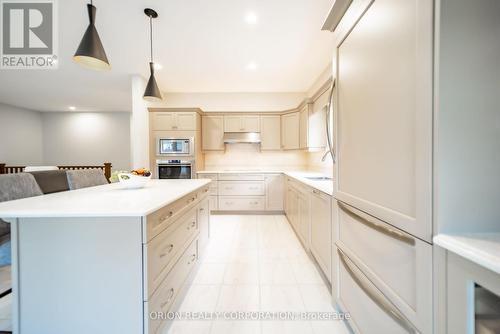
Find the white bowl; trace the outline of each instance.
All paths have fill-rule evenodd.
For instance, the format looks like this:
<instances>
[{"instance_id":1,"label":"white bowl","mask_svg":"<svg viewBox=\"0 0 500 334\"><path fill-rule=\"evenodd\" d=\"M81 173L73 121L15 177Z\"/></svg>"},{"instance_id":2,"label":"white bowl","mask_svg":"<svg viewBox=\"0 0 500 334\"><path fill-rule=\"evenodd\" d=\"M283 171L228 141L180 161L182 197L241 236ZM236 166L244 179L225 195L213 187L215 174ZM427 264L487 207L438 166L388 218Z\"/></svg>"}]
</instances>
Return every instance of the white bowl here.
<instances>
[{"instance_id":1,"label":"white bowl","mask_svg":"<svg viewBox=\"0 0 500 334\"><path fill-rule=\"evenodd\" d=\"M130 173L118 173L118 178L122 187L126 189L139 189L144 187L151 178L151 176L146 177L144 176L135 175Z\"/></svg>"}]
</instances>

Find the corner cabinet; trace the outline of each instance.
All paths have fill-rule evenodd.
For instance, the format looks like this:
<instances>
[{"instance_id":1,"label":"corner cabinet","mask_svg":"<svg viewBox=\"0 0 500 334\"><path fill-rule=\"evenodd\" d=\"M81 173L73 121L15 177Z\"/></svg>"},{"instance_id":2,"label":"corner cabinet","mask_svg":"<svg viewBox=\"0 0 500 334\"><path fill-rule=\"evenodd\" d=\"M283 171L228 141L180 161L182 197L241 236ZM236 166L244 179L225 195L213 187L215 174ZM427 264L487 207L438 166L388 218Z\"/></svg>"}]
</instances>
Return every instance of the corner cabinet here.
<instances>
[{"instance_id":1,"label":"corner cabinet","mask_svg":"<svg viewBox=\"0 0 500 334\"><path fill-rule=\"evenodd\" d=\"M281 135L282 137L282 149L287 150L294 150L300 148L299 131L300 123L300 112L293 112L293 113L282 115L281 117L282 127L281 125L282 131Z\"/></svg>"},{"instance_id":2,"label":"corner cabinet","mask_svg":"<svg viewBox=\"0 0 500 334\"><path fill-rule=\"evenodd\" d=\"M224 132L224 116L202 116L202 149L205 151L217 151L215 150L223 151L225 147L224 146L223 138Z\"/></svg>"},{"instance_id":3,"label":"corner cabinet","mask_svg":"<svg viewBox=\"0 0 500 334\"><path fill-rule=\"evenodd\" d=\"M370 2L369 6L337 48L336 136L338 145L337 184L336 198L428 242L431 242L432 228L433 77L433 0L375 0Z\"/></svg>"}]
</instances>

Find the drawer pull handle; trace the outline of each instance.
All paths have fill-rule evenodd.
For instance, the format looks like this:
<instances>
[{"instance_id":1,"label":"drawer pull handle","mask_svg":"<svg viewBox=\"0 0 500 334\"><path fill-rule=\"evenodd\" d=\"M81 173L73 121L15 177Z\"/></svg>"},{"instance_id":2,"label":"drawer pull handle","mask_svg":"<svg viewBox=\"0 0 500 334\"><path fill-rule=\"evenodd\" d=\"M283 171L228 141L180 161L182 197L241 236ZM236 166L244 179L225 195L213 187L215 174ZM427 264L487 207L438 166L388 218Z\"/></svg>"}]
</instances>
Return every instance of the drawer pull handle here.
<instances>
[{"instance_id":1,"label":"drawer pull handle","mask_svg":"<svg viewBox=\"0 0 500 334\"><path fill-rule=\"evenodd\" d=\"M395 238L401 241L411 245L415 245L415 239L395 229L389 227L375 221L368 215L350 206L339 201L338 204L341 209L349 215L359 220L363 223L378 231Z\"/></svg>"},{"instance_id":2,"label":"drawer pull handle","mask_svg":"<svg viewBox=\"0 0 500 334\"><path fill-rule=\"evenodd\" d=\"M173 211L169 211L169 213L168 214L161 217L160 219L160 223L162 223L169 218L173 216Z\"/></svg>"},{"instance_id":3,"label":"drawer pull handle","mask_svg":"<svg viewBox=\"0 0 500 334\"><path fill-rule=\"evenodd\" d=\"M162 303L161 303L160 307L162 310L165 306L169 304L172 299L174 295L174 288L171 288L169 291L169 295L166 301Z\"/></svg>"},{"instance_id":4,"label":"drawer pull handle","mask_svg":"<svg viewBox=\"0 0 500 334\"><path fill-rule=\"evenodd\" d=\"M192 255L189 261L188 260L188 265L192 264L196 259L196 254L192 254Z\"/></svg>"},{"instance_id":5,"label":"drawer pull handle","mask_svg":"<svg viewBox=\"0 0 500 334\"><path fill-rule=\"evenodd\" d=\"M316 190L313 190L314 195L315 194L318 194L319 196L320 192Z\"/></svg>"},{"instance_id":6,"label":"drawer pull handle","mask_svg":"<svg viewBox=\"0 0 500 334\"><path fill-rule=\"evenodd\" d=\"M202 208L199 209L201 212L205 210L206 209L202 207Z\"/></svg>"},{"instance_id":7,"label":"drawer pull handle","mask_svg":"<svg viewBox=\"0 0 500 334\"><path fill-rule=\"evenodd\" d=\"M365 278L359 275L354 267L355 266L351 261L340 248L336 248L340 258L346 269L352 278L364 292L390 316L396 321L404 328L410 333L418 333L417 329L413 325L387 298L383 293L372 287L370 283L367 282L367 278Z\"/></svg>"},{"instance_id":8,"label":"drawer pull handle","mask_svg":"<svg viewBox=\"0 0 500 334\"><path fill-rule=\"evenodd\" d=\"M195 227L196 226L196 222L195 221L191 223L189 223L191 224L187 226L187 230L191 230L190 229Z\"/></svg>"},{"instance_id":9,"label":"drawer pull handle","mask_svg":"<svg viewBox=\"0 0 500 334\"><path fill-rule=\"evenodd\" d=\"M210 190L208 188L204 190L204 193L206 193Z\"/></svg>"},{"instance_id":10,"label":"drawer pull handle","mask_svg":"<svg viewBox=\"0 0 500 334\"><path fill-rule=\"evenodd\" d=\"M173 244L170 244L167 248L166 252L160 254L159 257L162 258L166 256L168 254L173 250L174 246Z\"/></svg>"}]
</instances>

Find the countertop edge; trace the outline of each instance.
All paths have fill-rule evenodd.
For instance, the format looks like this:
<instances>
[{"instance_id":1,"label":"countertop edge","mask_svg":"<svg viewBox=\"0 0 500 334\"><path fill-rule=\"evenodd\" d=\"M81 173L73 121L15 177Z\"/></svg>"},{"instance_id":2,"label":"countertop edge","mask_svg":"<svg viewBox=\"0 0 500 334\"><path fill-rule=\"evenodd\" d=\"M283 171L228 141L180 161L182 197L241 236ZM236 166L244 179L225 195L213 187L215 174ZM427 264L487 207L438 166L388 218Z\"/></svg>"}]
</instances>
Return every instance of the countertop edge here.
<instances>
[{"instance_id":1,"label":"countertop edge","mask_svg":"<svg viewBox=\"0 0 500 334\"><path fill-rule=\"evenodd\" d=\"M317 174L322 174L324 173L313 171L290 171L276 170L244 171L228 171L214 170L212 171L206 170L202 171L197 171L197 174L225 174L223 173L233 174L283 174L290 177L299 182L305 185L321 192L329 196L333 197L334 189L328 190L313 183L303 178L296 174L304 173ZM334 179L327 182L334 182Z\"/></svg>"},{"instance_id":2,"label":"countertop edge","mask_svg":"<svg viewBox=\"0 0 500 334\"><path fill-rule=\"evenodd\" d=\"M462 257L472 262L496 273L500 275L500 254L494 255L483 248L468 244L463 240L458 238L473 238L474 234L466 235L459 235L439 234L433 237L433 243L444 249Z\"/></svg>"}]
</instances>

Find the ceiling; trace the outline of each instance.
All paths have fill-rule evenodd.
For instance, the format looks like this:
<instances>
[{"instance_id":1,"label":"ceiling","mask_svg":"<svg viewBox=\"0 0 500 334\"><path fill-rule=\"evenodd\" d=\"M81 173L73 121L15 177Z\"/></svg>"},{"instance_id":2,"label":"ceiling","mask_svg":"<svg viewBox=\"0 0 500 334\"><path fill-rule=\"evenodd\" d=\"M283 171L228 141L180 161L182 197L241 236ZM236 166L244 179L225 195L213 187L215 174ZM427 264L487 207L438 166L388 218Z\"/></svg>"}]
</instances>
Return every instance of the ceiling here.
<instances>
[{"instance_id":1,"label":"ceiling","mask_svg":"<svg viewBox=\"0 0 500 334\"><path fill-rule=\"evenodd\" d=\"M305 92L330 62L333 49L333 34L320 30L333 0L122 0L96 0L97 14L96 25L112 67L110 72L97 72L84 69L73 63L72 57L88 24L85 1L57 1L59 8L59 70L0 70L0 102L41 111L67 111L69 106L77 106L77 110L114 111L130 111L130 76L136 73L148 78L149 44L149 32L148 19L143 13L143 8L152 7L160 14L154 22L155 61L162 65L162 69L157 71L157 80L162 90L168 92ZM246 22L247 13L254 13L258 22L251 24ZM255 63L256 69L249 69L249 63Z\"/></svg>"}]
</instances>

